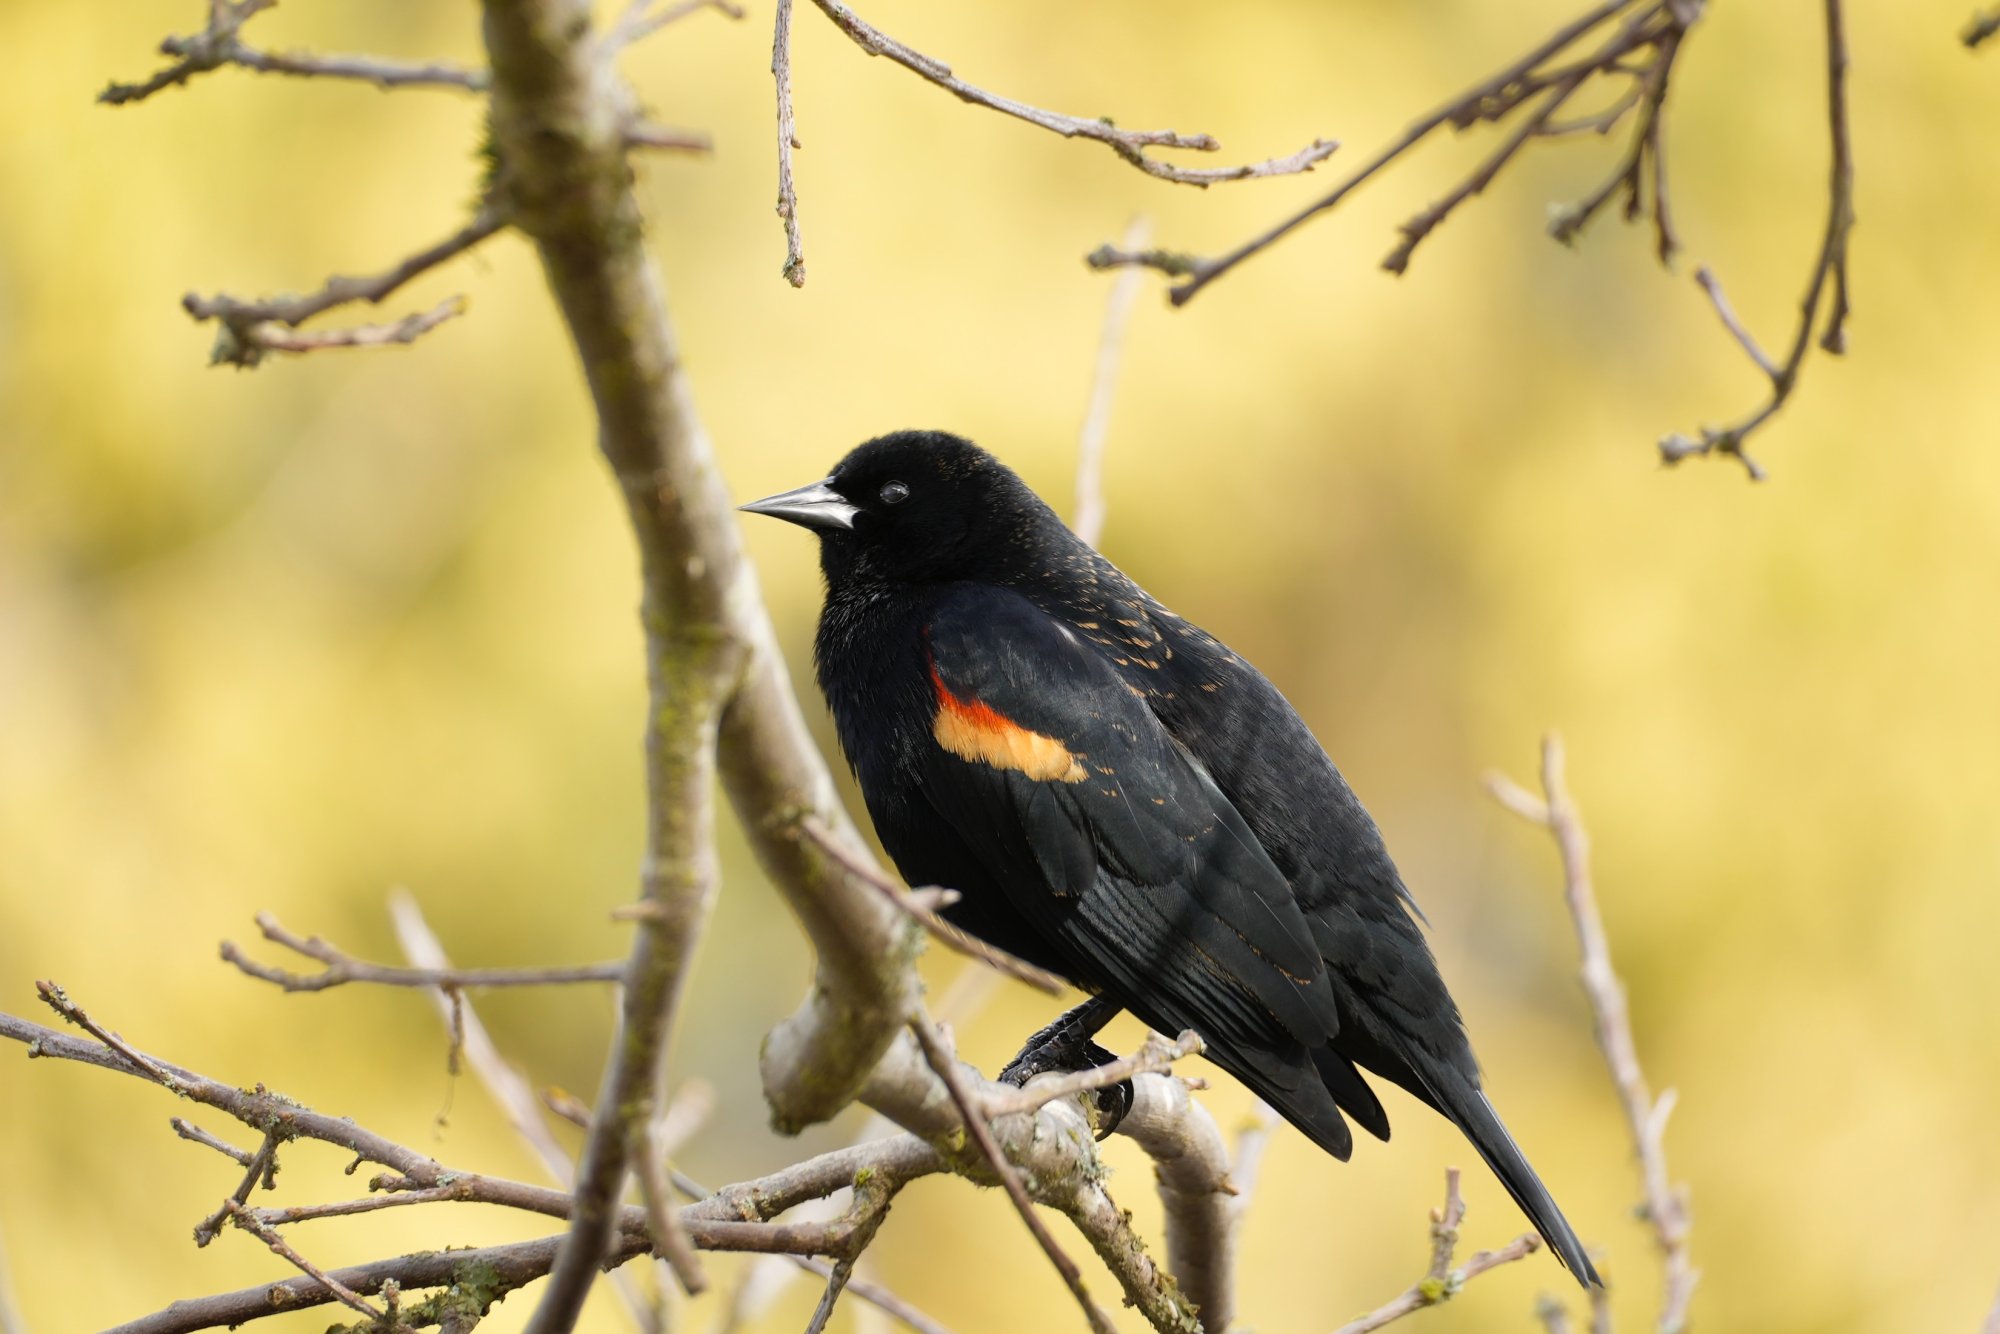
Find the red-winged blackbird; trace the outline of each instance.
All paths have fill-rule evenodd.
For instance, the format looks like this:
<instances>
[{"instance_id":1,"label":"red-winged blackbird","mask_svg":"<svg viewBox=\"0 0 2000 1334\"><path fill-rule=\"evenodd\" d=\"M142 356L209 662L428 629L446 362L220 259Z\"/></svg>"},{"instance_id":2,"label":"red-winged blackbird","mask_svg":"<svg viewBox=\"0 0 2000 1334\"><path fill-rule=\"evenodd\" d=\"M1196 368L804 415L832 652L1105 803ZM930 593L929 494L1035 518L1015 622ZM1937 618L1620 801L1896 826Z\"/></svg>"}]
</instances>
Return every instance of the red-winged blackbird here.
<instances>
[{"instance_id":1,"label":"red-winged blackbird","mask_svg":"<svg viewBox=\"0 0 2000 1334\"><path fill-rule=\"evenodd\" d=\"M1169 612L1079 538L1010 470L971 442L938 432L897 432L858 446L823 481L742 507L815 530L828 591L814 647L819 680L883 846L909 883L947 885L963 895L946 915L973 934L1073 981L1094 998L1034 1038L1011 1072L1018 1076L1080 1050L1122 1008L1159 1031L1196 1030L1213 1062L1246 1084L1323 1149L1345 1161L1353 1146L1342 1112L1386 1141L1387 1116L1357 1065L1400 1085L1458 1125L1563 1262L1585 1284L1599 1281L1576 1236L1489 1103L1457 1010L1415 920L1416 909L1370 817L1292 707L1263 675L1206 632Z\"/></svg>"}]
</instances>

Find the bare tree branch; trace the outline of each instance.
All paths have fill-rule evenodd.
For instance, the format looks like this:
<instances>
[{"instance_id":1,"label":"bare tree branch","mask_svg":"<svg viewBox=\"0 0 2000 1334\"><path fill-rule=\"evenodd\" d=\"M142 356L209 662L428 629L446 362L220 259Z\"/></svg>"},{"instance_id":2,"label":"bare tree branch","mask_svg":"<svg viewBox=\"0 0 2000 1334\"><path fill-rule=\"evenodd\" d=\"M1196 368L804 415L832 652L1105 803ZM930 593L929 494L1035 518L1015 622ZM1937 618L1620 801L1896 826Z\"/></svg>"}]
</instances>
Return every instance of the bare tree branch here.
<instances>
[{"instance_id":1,"label":"bare tree branch","mask_svg":"<svg viewBox=\"0 0 2000 1334\"><path fill-rule=\"evenodd\" d=\"M1012 116L1067 138L1086 138L1103 144L1140 171L1169 181L1200 186L1250 178L1307 173L1338 149L1336 141L1318 140L1288 157L1217 169L1184 168L1147 155L1148 147L1214 152L1221 146L1211 135L1161 131L1120 130L1109 118L1084 119L1047 111L982 89L958 79L947 64L915 50L872 27L839 0L813 0L826 16L870 56L883 56L968 103Z\"/></svg>"},{"instance_id":2,"label":"bare tree branch","mask_svg":"<svg viewBox=\"0 0 2000 1334\"><path fill-rule=\"evenodd\" d=\"M466 225L433 246L410 255L377 275L331 277L318 291L305 296L246 301L226 295L206 297L190 292L182 299L183 308L198 321L216 321L220 326L211 361L245 367L255 366L267 350L302 352L321 347L375 345L410 341L463 310L462 298L453 298L440 306L389 325L325 333L285 334L277 326L296 327L308 319L339 306L364 301L377 305L410 280L473 248L509 224L507 210L488 201Z\"/></svg>"},{"instance_id":3,"label":"bare tree branch","mask_svg":"<svg viewBox=\"0 0 2000 1334\"><path fill-rule=\"evenodd\" d=\"M237 1148L183 1118L177 1116L169 1118L170 1127L182 1138L215 1150L242 1166L248 1166L254 1154Z\"/></svg>"},{"instance_id":4,"label":"bare tree branch","mask_svg":"<svg viewBox=\"0 0 2000 1334\"><path fill-rule=\"evenodd\" d=\"M385 1313L367 1301L337 1278L326 1273L296 1251L274 1230L260 1220L239 1201L232 1199L226 1203L225 1211L236 1225L258 1237L274 1253L285 1259L316 1282L340 1302L379 1323L385 1320Z\"/></svg>"},{"instance_id":5,"label":"bare tree branch","mask_svg":"<svg viewBox=\"0 0 2000 1334\"><path fill-rule=\"evenodd\" d=\"M1666 1270L1660 1334L1676 1334L1684 1328L1699 1273L1691 1265L1688 1243L1690 1222L1685 1188L1672 1184L1665 1161L1664 1131L1676 1097L1670 1089L1654 1100L1638 1058L1624 988L1616 973L1590 873L1588 836L1566 786L1563 747L1554 733L1543 741L1541 775L1544 797L1537 798L1498 774L1486 781L1494 798L1523 819L1547 829L1556 841L1563 868L1565 900L1576 930L1581 956L1580 976L1594 1016L1596 1037L1616 1087L1641 1166L1645 1195L1643 1214L1651 1226Z\"/></svg>"},{"instance_id":6,"label":"bare tree branch","mask_svg":"<svg viewBox=\"0 0 2000 1334\"><path fill-rule=\"evenodd\" d=\"M383 89L418 86L443 87L476 92L488 86L486 73L440 62L405 62L370 56L272 53L255 49L242 42L238 32L249 18L274 6L277 0L210 0L210 24L199 34L165 39L160 46L161 53L177 60L138 85L112 82L98 95L99 102L116 105L142 100L162 90L183 84L195 76L230 64L265 73L365 81Z\"/></svg>"},{"instance_id":7,"label":"bare tree branch","mask_svg":"<svg viewBox=\"0 0 2000 1334\"><path fill-rule=\"evenodd\" d=\"M802 287L806 280L793 171L792 153L801 147L797 135L791 88L790 58L793 0L777 0L771 69L776 84L779 185L777 212L783 223L787 240L787 256L781 273L793 287Z\"/></svg>"},{"instance_id":8,"label":"bare tree branch","mask_svg":"<svg viewBox=\"0 0 2000 1334\"><path fill-rule=\"evenodd\" d=\"M1827 220L1823 240L1803 298L1791 348L1782 366L1773 366L1736 323L1715 279L1703 269L1696 276L1727 326L1771 382L1771 395L1760 407L1735 424L1723 428L1701 427L1699 440L1675 432L1661 439L1658 446L1663 463L1671 466L1693 456L1724 455L1736 457L1753 480L1762 480L1766 473L1744 448L1745 441L1786 404L1795 388L1816 327L1820 326L1819 348L1834 356L1845 352L1845 323L1849 313L1847 262L1848 239L1855 220L1853 199L1854 177L1846 86L1848 61L1841 0L1822 0L1826 41L1829 142L1831 161ZM1832 295L1823 326L1820 322L1821 302L1830 284Z\"/></svg>"},{"instance_id":9,"label":"bare tree branch","mask_svg":"<svg viewBox=\"0 0 2000 1334\"><path fill-rule=\"evenodd\" d=\"M1182 279L1169 293L1174 305L1183 305L1205 286L1331 208L1446 124L1461 129L1480 122L1497 122L1528 101L1542 97L1528 123L1457 192L1404 226L1405 242L1384 264L1399 273L1415 244L1463 199L1479 191L1525 142L1553 125L1557 133L1566 130L1551 118L1592 75L1619 73L1627 57L1657 40L1657 15L1672 23L1691 22L1700 9L1688 0L1603 0L1499 72L1416 121L1402 136L1309 206L1222 256L1206 260L1164 250L1125 254L1106 248L1089 257L1093 268L1140 264ZM1543 68L1591 33L1643 3L1643 11L1623 24L1617 37L1586 61Z\"/></svg>"},{"instance_id":10,"label":"bare tree branch","mask_svg":"<svg viewBox=\"0 0 2000 1334\"><path fill-rule=\"evenodd\" d=\"M240 1184L215 1212L196 1226L194 1236L197 1247L205 1247L219 1235L222 1227L248 1199L251 1193L261 1184L267 1189L275 1189L276 1153L278 1141L274 1134L267 1133L258 1150L245 1161L246 1172Z\"/></svg>"},{"instance_id":11,"label":"bare tree branch","mask_svg":"<svg viewBox=\"0 0 2000 1334\"><path fill-rule=\"evenodd\" d=\"M403 987L449 989L551 985L555 984L619 982L623 975L623 963L613 962L563 967L470 969L397 967L357 959L316 935L303 938L285 928L272 914L259 912L254 919L265 939L325 965L322 972L306 976L260 964L246 956L233 942L222 942L221 957L249 975L278 985L288 992L318 991L353 982Z\"/></svg>"},{"instance_id":12,"label":"bare tree branch","mask_svg":"<svg viewBox=\"0 0 2000 1334\"><path fill-rule=\"evenodd\" d=\"M663 1257L683 1291L692 1297L706 1290L709 1283L684 1222L673 1207L667 1158L670 1151L664 1133L664 1115L657 1115L643 1130L636 1158L637 1174L655 1252Z\"/></svg>"},{"instance_id":13,"label":"bare tree branch","mask_svg":"<svg viewBox=\"0 0 2000 1334\"><path fill-rule=\"evenodd\" d=\"M461 992L434 988L430 991L440 1017L470 1066L513 1127L539 1158L551 1181L566 1188L574 1183L574 1163L543 1121L541 1105L528 1081L503 1058L472 1004ZM452 971L450 960L425 919L415 897L400 889L389 896L389 908L401 948L413 966L440 972ZM653 1304L629 1271L621 1267L611 1275L622 1302L638 1329L656 1334L664 1327Z\"/></svg>"},{"instance_id":14,"label":"bare tree branch","mask_svg":"<svg viewBox=\"0 0 2000 1334\"><path fill-rule=\"evenodd\" d=\"M1018 1174L995 1138L985 1115L975 1103L954 1056L934 1029L927 1015L912 1018L910 1028L917 1038L929 1066L947 1088L967 1130L993 1170L1017 1212L1078 1303L1095 1334L1116 1334L1108 1315L1091 1298L1074 1261L1068 1257L1041 1222Z\"/></svg>"},{"instance_id":15,"label":"bare tree branch","mask_svg":"<svg viewBox=\"0 0 2000 1334\"><path fill-rule=\"evenodd\" d=\"M681 0L657 11L653 11L654 0L631 0L625 11L607 32L604 44L607 50L614 52L639 41L669 25L698 12L713 10L730 19L739 21L745 17L744 9L728 0Z\"/></svg>"},{"instance_id":16,"label":"bare tree branch","mask_svg":"<svg viewBox=\"0 0 2000 1334\"><path fill-rule=\"evenodd\" d=\"M1109 295L1093 373L1091 389L1079 440L1075 511L1071 527L1084 542L1096 547L1102 535L1105 513L1102 473L1111 412L1127 329L1143 275L1135 268L1120 274ZM1120 242L1123 253L1144 250L1152 232L1151 220L1142 214L1134 218Z\"/></svg>"},{"instance_id":17,"label":"bare tree branch","mask_svg":"<svg viewBox=\"0 0 2000 1334\"><path fill-rule=\"evenodd\" d=\"M1522 1259L1539 1248L1541 1240L1533 1233L1525 1233L1497 1251L1479 1251L1455 1269L1452 1263L1466 1206L1459 1190L1459 1171L1453 1167L1446 1172L1446 1203L1442 1210L1431 1211L1432 1261L1424 1277L1403 1293L1372 1312L1340 1327L1334 1334L1368 1334L1424 1308L1450 1301L1470 1280L1491 1269Z\"/></svg>"},{"instance_id":18,"label":"bare tree branch","mask_svg":"<svg viewBox=\"0 0 2000 1334\"><path fill-rule=\"evenodd\" d=\"M1063 979L972 936L942 918L921 897L927 893L950 896L936 901L941 908L956 900L956 891L933 889L905 891L869 862L853 852L820 820L809 815L799 820L799 833L817 844L850 875L884 895L890 903L948 948L1048 994L1059 994L1069 986Z\"/></svg>"},{"instance_id":19,"label":"bare tree branch","mask_svg":"<svg viewBox=\"0 0 2000 1334\"><path fill-rule=\"evenodd\" d=\"M1224 1334L1236 1317L1235 1264L1240 1204L1227 1150L1213 1117L1191 1097L1186 1081L1156 1076L1134 1079L1132 1106L1116 1130L1136 1142L1154 1163L1155 1184L1163 1206L1167 1267L1183 1295L1198 1310L1204 1334Z\"/></svg>"},{"instance_id":20,"label":"bare tree branch","mask_svg":"<svg viewBox=\"0 0 2000 1334\"><path fill-rule=\"evenodd\" d=\"M1188 1029L1171 1041L1158 1034L1150 1034L1139 1051L1084 1071L1037 1076L1027 1086L981 1100L981 1109L986 1118L1013 1113L1031 1113L1056 1100L1111 1087L1143 1073L1161 1073L1169 1070L1174 1062L1202 1052L1205 1046L1197 1034Z\"/></svg>"},{"instance_id":21,"label":"bare tree branch","mask_svg":"<svg viewBox=\"0 0 2000 1334\"><path fill-rule=\"evenodd\" d=\"M403 1289L436 1288L443 1290L426 1305L429 1324L449 1313L477 1319L493 1303L514 1290L547 1274L563 1238L547 1237L532 1241L464 1250L424 1251L368 1264L327 1271L326 1277L360 1295L378 1294L389 1281ZM330 1302L333 1296L318 1278L306 1277L263 1283L232 1292L175 1302L164 1310L109 1330L106 1334L187 1334L204 1329L229 1327ZM643 1251L647 1243L643 1232L622 1234L605 1258L615 1264ZM406 1324L423 1317L418 1310L405 1312Z\"/></svg>"}]
</instances>

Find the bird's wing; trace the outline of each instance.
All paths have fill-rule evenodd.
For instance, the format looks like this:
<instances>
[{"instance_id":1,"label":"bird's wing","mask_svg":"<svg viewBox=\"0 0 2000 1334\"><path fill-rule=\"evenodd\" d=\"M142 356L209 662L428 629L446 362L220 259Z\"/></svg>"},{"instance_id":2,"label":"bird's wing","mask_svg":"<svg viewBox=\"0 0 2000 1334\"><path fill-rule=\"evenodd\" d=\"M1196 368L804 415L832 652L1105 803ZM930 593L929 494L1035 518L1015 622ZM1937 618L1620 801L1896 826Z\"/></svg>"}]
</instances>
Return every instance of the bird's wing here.
<instances>
[{"instance_id":1,"label":"bird's wing","mask_svg":"<svg viewBox=\"0 0 2000 1334\"><path fill-rule=\"evenodd\" d=\"M1074 630L1008 590L963 585L945 597L925 628L927 661L937 708L922 766L923 790L931 806L992 869L1012 907L1077 964L1080 978L1111 987L1156 1025L1195 1028L1211 1041L1316 1048L1338 1030L1338 1014L1314 937L1285 880L1236 810L1100 653Z\"/></svg>"}]
</instances>

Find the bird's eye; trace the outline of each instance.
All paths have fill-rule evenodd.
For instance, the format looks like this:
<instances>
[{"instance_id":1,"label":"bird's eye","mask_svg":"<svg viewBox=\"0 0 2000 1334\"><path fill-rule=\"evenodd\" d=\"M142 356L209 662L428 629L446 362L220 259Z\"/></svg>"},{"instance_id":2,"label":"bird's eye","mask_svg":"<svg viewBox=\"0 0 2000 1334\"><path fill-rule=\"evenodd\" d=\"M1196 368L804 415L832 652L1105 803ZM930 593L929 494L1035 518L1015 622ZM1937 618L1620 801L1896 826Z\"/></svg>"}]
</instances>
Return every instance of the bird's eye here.
<instances>
[{"instance_id":1,"label":"bird's eye","mask_svg":"<svg viewBox=\"0 0 2000 1334\"><path fill-rule=\"evenodd\" d=\"M901 482L892 480L884 484L879 493L880 498L884 503L892 505L898 504L907 499L910 493L908 486Z\"/></svg>"}]
</instances>

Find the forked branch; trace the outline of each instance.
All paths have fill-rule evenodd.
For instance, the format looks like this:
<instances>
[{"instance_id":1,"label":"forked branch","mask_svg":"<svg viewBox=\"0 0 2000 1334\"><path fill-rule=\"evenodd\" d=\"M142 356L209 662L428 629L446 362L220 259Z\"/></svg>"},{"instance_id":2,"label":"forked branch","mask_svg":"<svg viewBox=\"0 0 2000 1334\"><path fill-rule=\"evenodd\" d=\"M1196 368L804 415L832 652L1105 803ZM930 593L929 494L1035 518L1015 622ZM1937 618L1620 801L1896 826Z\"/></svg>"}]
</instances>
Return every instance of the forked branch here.
<instances>
[{"instance_id":1,"label":"forked branch","mask_svg":"<svg viewBox=\"0 0 2000 1334\"><path fill-rule=\"evenodd\" d=\"M1666 1271L1659 1334L1676 1334L1685 1327L1698 1275L1691 1262L1688 1243L1690 1224L1686 1189L1671 1182L1666 1161L1663 1135L1676 1098L1671 1088L1654 1099L1639 1061L1623 986L1614 967L1591 876L1588 835L1566 786L1564 754L1560 739L1552 734L1543 741L1541 772L1543 796L1538 798L1499 774L1488 776L1487 789L1505 808L1548 831L1556 841L1563 869L1564 897L1579 941L1581 981L1592 1010L1596 1039L1614 1081L1641 1167L1644 1190L1643 1215L1651 1226Z\"/></svg>"},{"instance_id":2,"label":"forked branch","mask_svg":"<svg viewBox=\"0 0 2000 1334\"><path fill-rule=\"evenodd\" d=\"M1524 1258L1539 1249L1541 1239L1532 1233L1523 1234L1498 1250L1476 1252L1461 1267L1452 1265L1466 1206L1460 1193L1458 1168L1449 1168L1446 1174L1446 1200L1442 1210L1432 1209L1430 1231L1432 1258L1426 1274L1402 1294L1367 1314L1340 1327L1334 1334L1369 1334L1422 1309L1449 1301L1472 1279L1492 1269Z\"/></svg>"}]
</instances>

